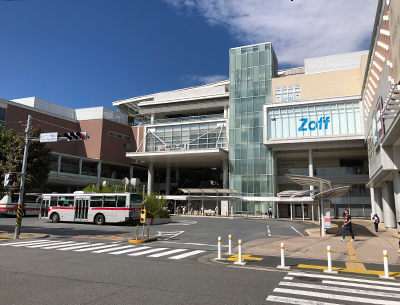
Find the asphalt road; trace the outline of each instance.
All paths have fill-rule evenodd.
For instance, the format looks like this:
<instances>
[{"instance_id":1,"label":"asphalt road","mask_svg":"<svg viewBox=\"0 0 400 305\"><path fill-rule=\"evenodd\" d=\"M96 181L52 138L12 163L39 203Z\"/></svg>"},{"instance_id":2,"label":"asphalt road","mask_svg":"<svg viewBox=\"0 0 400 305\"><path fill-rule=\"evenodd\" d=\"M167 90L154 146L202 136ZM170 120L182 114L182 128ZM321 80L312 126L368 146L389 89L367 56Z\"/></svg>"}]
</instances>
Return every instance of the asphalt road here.
<instances>
[{"instance_id":1,"label":"asphalt road","mask_svg":"<svg viewBox=\"0 0 400 305\"><path fill-rule=\"evenodd\" d=\"M266 269L251 263L243 267L222 261L215 262L217 236L226 237L231 233L234 240L241 238L244 242L271 235L290 236L301 234L306 224L299 222L218 218L176 217L174 224L152 226L152 235L159 234L160 241L146 244L130 244L117 238L135 233L135 227L126 225L98 226L91 224L61 223L56 224L28 217L24 218L22 232L37 232L49 234L49 239L0 241L0 279L1 295L0 304L90 304L308 304L400 304L400 281L372 279L355 276L329 275L322 272L302 273L297 270ZM15 218L0 218L0 231L13 230Z\"/></svg>"}]
</instances>

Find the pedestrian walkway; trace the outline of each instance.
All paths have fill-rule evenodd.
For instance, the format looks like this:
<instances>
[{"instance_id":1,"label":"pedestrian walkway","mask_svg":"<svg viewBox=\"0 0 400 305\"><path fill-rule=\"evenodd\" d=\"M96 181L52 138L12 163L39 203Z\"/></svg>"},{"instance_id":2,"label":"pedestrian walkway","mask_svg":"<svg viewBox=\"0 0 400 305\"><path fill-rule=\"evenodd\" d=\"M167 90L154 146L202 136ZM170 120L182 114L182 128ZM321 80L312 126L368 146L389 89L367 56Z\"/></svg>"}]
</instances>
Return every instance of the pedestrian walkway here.
<instances>
[{"instance_id":1,"label":"pedestrian walkway","mask_svg":"<svg viewBox=\"0 0 400 305\"><path fill-rule=\"evenodd\" d=\"M327 256L327 246L331 246L332 252L332 260L368 263L383 263L383 250L387 250L388 254L389 264L400 264L398 252L399 248L399 241L397 229L384 229L382 224L379 232L375 234L373 222L366 220L353 219L353 228L355 235L355 241L350 243L350 236L346 236L346 242L341 241L341 222L333 221L340 226L334 229L328 231L327 237L319 237L319 230L315 225L306 231L306 236L295 236L291 237L285 236L278 236L274 234L270 237L251 241L243 244L243 253L254 255L269 256L280 256L280 246L282 242L285 244L285 256L288 257L318 259L325 260ZM312 234L309 237L307 233Z\"/></svg>"},{"instance_id":2,"label":"pedestrian walkway","mask_svg":"<svg viewBox=\"0 0 400 305\"><path fill-rule=\"evenodd\" d=\"M400 304L400 281L374 280L324 274L317 274L294 272L289 272L273 291L274 292L265 299L269 302L292 304L325 305L362 303L363 304L382 304L389 305Z\"/></svg>"},{"instance_id":3,"label":"pedestrian walkway","mask_svg":"<svg viewBox=\"0 0 400 305\"><path fill-rule=\"evenodd\" d=\"M146 256L152 258L165 258L173 260L179 260L196 256L207 251L204 250L198 250L179 248L166 248L143 246L128 245L120 243L99 243L81 242L50 239L40 239L42 240L28 241L21 241L0 243L0 246L5 246L21 248L34 248L44 250L53 250L79 252L88 252L96 254L103 253L113 255L126 255L132 257Z\"/></svg>"}]
</instances>

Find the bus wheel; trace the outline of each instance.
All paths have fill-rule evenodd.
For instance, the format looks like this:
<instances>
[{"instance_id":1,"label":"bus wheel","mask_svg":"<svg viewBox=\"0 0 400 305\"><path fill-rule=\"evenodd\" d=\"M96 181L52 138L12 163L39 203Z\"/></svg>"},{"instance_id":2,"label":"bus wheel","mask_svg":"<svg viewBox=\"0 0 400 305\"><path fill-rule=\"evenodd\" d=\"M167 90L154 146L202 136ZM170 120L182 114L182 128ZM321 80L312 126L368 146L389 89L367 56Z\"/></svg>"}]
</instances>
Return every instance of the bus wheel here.
<instances>
[{"instance_id":1,"label":"bus wheel","mask_svg":"<svg viewBox=\"0 0 400 305\"><path fill-rule=\"evenodd\" d=\"M58 223L60 220L59 214L58 213L54 213L51 215L51 219L53 223Z\"/></svg>"},{"instance_id":2,"label":"bus wheel","mask_svg":"<svg viewBox=\"0 0 400 305\"><path fill-rule=\"evenodd\" d=\"M94 222L96 223L94 224L100 225L104 225L105 221L105 219L104 215L100 214L96 216Z\"/></svg>"}]
</instances>

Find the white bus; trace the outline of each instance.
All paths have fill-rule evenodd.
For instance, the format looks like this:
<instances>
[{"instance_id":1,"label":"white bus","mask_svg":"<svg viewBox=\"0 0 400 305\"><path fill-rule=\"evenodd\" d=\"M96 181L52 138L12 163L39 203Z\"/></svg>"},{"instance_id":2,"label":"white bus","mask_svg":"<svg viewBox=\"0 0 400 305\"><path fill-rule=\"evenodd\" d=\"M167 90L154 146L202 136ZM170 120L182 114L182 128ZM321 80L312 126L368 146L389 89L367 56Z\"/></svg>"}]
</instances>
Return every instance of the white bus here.
<instances>
[{"instance_id":1,"label":"white bus","mask_svg":"<svg viewBox=\"0 0 400 305\"><path fill-rule=\"evenodd\" d=\"M17 216L18 202L18 193L14 196L6 195L2 194L0 197L0 215L13 216ZM22 213L23 216L27 216L32 215L37 216L40 214L40 210L41 204L38 195L27 195L24 199L24 207Z\"/></svg>"},{"instance_id":2,"label":"white bus","mask_svg":"<svg viewBox=\"0 0 400 305\"><path fill-rule=\"evenodd\" d=\"M140 212L143 202L143 195L134 193L98 193L78 191L71 194L60 194L54 193L41 195L42 201L39 219L49 219L56 223L60 221L81 222L94 222L95 224L102 225L106 223L112 223L129 222L140 218Z\"/></svg>"}]
</instances>

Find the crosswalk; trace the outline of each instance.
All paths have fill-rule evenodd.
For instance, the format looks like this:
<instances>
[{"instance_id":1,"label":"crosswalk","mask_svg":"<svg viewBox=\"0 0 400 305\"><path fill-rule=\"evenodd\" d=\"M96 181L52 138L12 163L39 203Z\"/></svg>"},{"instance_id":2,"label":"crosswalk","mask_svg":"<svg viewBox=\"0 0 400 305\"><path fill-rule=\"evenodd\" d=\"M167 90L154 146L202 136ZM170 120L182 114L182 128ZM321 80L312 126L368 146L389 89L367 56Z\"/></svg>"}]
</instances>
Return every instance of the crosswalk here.
<instances>
[{"instance_id":1,"label":"crosswalk","mask_svg":"<svg viewBox=\"0 0 400 305\"><path fill-rule=\"evenodd\" d=\"M29 248L36 248L46 250L68 251L77 252L103 253L111 255L126 255L130 257L134 257L145 256L153 258L165 258L173 260L179 260L195 256L207 251L204 250L197 250L181 248L170 248L152 247L144 245L128 245L120 243L111 243L113 244L69 241L51 240L37 240L33 241L23 241L0 244L0 246L20 247Z\"/></svg>"},{"instance_id":2,"label":"crosswalk","mask_svg":"<svg viewBox=\"0 0 400 305\"><path fill-rule=\"evenodd\" d=\"M364 304L386 304L384 305L400 304L400 283L395 281L385 280L375 280L324 274L312 274L289 272L273 291L273 294L269 295L266 300L270 302L289 304L314 305L326 305L349 304L359 303Z\"/></svg>"}]
</instances>

